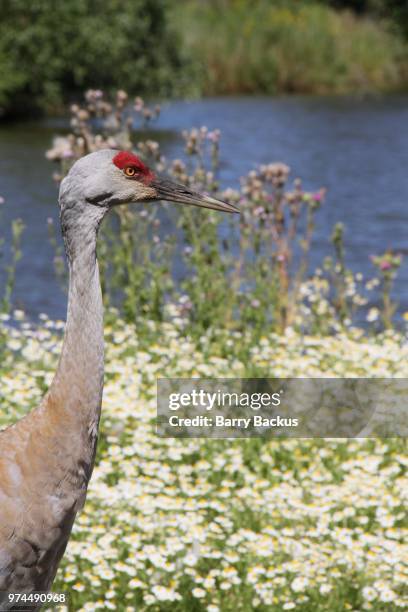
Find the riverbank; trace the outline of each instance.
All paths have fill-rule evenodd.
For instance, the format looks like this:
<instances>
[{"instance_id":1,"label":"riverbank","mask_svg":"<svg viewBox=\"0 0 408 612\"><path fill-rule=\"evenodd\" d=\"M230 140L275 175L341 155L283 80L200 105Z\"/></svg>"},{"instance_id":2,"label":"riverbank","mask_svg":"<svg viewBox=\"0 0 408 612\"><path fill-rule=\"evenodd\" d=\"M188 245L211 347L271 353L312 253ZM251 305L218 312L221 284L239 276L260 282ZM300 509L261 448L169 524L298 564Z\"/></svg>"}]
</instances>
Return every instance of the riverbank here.
<instances>
[{"instance_id":1,"label":"riverbank","mask_svg":"<svg viewBox=\"0 0 408 612\"><path fill-rule=\"evenodd\" d=\"M385 21L356 15L349 11L336 11L317 3L277 3L245 0L238 2L186 2L174 4L171 14L173 26L177 29L186 56L192 59L195 69L196 90L205 95L248 93L296 93L323 94L389 91L407 88L408 81L408 57L407 44L395 28Z\"/></svg>"},{"instance_id":2,"label":"riverbank","mask_svg":"<svg viewBox=\"0 0 408 612\"><path fill-rule=\"evenodd\" d=\"M60 113L71 101L79 102L83 90L90 87L107 91L123 88L133 94L166 98L259 93L276 94L288 93L327 94L400 91L408 89L408 37L396 12L385 10L358 15L350 11L332 9L317 0L287 3L276 0L214 0L206 3L195 0L161 2L149 0L127 0L118 7L117 2L98 2L99 11L90 0L80 2L78 11L71 6L57 6L50 0L44 0L39 6L25 3L11 3L0 7L0 119ZM32 56L36 57L35 72L32 68Z\"/></svg>"}]
</instances>

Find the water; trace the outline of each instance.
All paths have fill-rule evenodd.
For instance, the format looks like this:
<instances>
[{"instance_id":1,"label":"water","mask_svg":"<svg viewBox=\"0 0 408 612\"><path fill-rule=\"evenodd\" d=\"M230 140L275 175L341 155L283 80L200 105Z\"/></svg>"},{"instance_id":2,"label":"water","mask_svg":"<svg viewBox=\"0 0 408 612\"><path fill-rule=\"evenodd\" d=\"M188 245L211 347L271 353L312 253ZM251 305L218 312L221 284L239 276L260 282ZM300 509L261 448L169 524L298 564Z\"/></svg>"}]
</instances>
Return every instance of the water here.
<instances>
[{"instance_id":1,"label":"water","mask_svg":"<svg viewBox=\"0 0 408 612\"><path fill-rule=\"evenodd\" d=\"M180 156L182 152L180 130L201 125L221 129L221 181L224 186L238 187L240 177L258 164L281 160L292 168L293 176L301 176L306 188L328 187L328 195L324 207L318 214L313 263L317 265L330 250L329 236L335 222L340 221L346 225L347 264L355 271L370 277L374 272L369 256L389 248L403 252L407 247L408 204L408 96L394 96L371 99L284 97L280 98L258 97L225 98L188 102L175 102L164 105L162 116L154 128L167 156ZM23 258L19 265L14 300L16 306L22 307L35 319L41 311L58 318L65 317L66 298L56 282L52 263L53 251L48 242L47 217L58 219L57 188L51 177L54 166L43 157L54 134L61 130L61 122L49 120L35 123L0 125L0 193L6 200L3 210L2 224L6 229L11 218L22 217L27 227L23 240ZM408 310L408 266L404 264L395 290L400 312Z\"/></svg>"}]
</instances>

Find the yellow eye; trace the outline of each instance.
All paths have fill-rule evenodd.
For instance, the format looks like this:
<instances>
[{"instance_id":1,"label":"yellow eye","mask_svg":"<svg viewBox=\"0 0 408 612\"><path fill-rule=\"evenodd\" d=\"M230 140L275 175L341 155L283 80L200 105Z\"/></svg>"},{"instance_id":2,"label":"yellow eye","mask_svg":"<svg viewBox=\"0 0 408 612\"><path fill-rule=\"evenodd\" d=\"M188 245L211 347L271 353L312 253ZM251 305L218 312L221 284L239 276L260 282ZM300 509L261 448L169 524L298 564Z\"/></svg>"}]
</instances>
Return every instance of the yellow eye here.
<instances>
[{"instance_id":1,"label":"yellow eye","mask_svg":"<svg viewBox=\"0 0 408 612\"><path fill-rule=\"evenodd\" d=\"M134 177L136 173L136 169L130 166L126 166L124 170L125 175L129 177Z\"/></svg>"}]
</instances>

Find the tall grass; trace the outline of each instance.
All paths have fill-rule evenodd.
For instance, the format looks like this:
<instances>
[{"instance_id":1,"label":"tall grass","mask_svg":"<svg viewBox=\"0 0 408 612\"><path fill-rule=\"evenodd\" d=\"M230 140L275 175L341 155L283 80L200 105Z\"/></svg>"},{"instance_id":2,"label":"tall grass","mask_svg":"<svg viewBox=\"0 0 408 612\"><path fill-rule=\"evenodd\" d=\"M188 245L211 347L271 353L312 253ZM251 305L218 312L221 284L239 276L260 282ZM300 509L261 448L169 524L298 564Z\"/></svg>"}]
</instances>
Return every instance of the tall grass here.
<instances>
[{"instance_id":1,"label":"tall grass","mask_svg":"<svg viewBox=\"0 0 408 612\"><path fill-rule=\"evenodd\" d=\"M407 77L405 68L407 56L404 44L383 22L357 17L350 12L339 12L314 3L286 3L276 0L216 0L205 2L189 1L176 4L173 15L174 23L179 29L189 53L197 64L203 90L207 94L221 94L262 92L337 93L388 90L400 87Z\"/></svg>"}]
</instances>

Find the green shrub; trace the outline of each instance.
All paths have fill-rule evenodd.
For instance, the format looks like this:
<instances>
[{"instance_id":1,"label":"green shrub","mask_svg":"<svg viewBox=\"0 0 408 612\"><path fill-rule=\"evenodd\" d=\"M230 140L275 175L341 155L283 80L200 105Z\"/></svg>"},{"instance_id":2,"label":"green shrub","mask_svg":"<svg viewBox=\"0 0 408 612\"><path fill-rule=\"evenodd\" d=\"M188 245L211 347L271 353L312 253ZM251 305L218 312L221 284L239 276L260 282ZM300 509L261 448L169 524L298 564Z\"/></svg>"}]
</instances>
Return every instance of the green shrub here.
<instances>
[{"instance_id":1,"label":"green shrub","mask_svg":"<svg viewBox=\"0 0 408 612\"><path fill-rule=\"evenodd\" d=\"M156 95L173 93L179 85L181 62L179 53L177 36L168 29L166 3L161 0L72 0L61 2L50 0L3 0L0 4L0 107L4 113L9 114L38 109L55 110L70 95L87 87L114 88L122 84L130 91L152 93Z\"/></svg>"}]
</instances>

